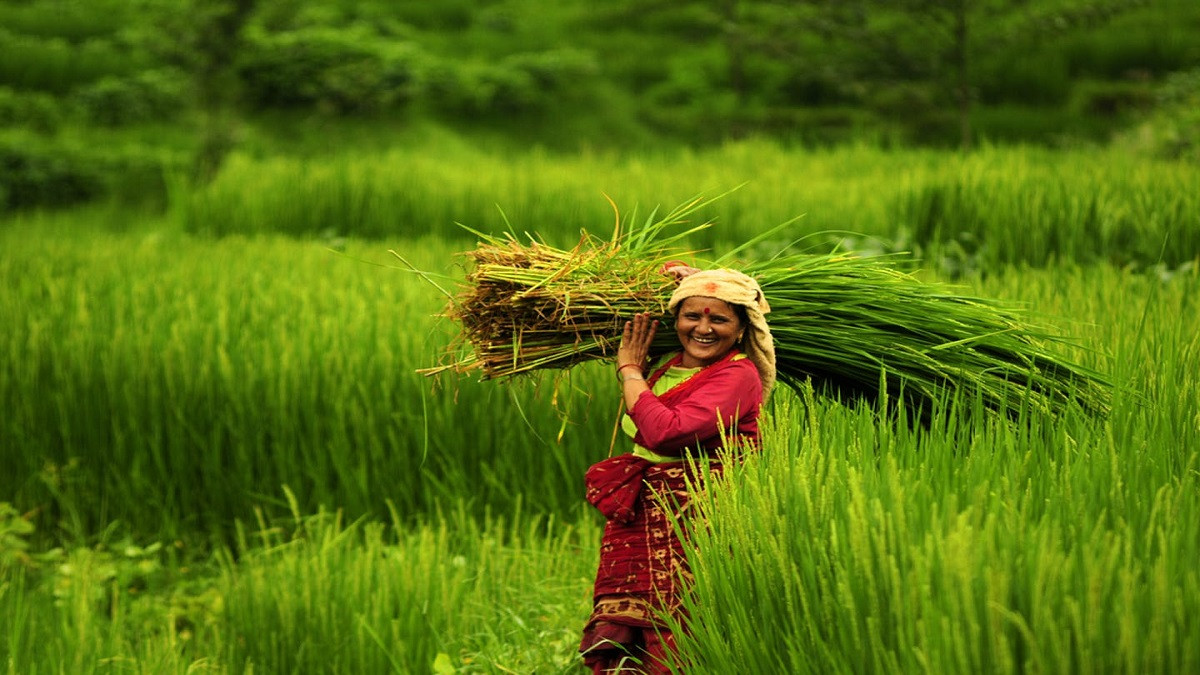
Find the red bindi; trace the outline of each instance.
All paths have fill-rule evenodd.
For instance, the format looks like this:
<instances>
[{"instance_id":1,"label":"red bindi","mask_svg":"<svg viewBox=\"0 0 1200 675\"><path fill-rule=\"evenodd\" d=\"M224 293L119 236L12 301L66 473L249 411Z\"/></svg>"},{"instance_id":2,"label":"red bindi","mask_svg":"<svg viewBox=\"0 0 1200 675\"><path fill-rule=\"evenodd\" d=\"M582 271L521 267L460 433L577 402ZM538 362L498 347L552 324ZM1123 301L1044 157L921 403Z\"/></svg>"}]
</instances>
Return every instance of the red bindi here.
<instances>
[{"instance_id":1,"label":"red bindi","mask_svg":"<svg viewBox=\"0 0 1200 675\"><path fill-rule=\"evenodd\" d=\"M708 307L704 307L703 309L703 313L707 315L708 314L710 314L710 308Z\"/></svg>"}]
</instances>

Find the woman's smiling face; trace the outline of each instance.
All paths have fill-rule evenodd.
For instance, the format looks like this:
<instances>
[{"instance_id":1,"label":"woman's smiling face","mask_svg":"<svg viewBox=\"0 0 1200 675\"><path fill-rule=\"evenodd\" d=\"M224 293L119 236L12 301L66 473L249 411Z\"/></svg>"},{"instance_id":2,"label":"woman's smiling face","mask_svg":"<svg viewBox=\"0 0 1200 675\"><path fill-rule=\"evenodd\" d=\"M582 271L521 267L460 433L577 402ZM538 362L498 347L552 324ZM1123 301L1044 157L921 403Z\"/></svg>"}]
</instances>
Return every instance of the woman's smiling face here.
<instances>
[{"instance_id":1,"label":"woman's smiling face","mask_svg":"<svg viewBox=\"0 0 1200 675\"><path fill-rule=\"evenodd\" d=\"M682 300L676 319L676 330L683 349L682 366L691 368L710 365L724 356L736 343L744 329L736 312L727 302L712 297L694 296Z\"/></svg>"}]
</instances>

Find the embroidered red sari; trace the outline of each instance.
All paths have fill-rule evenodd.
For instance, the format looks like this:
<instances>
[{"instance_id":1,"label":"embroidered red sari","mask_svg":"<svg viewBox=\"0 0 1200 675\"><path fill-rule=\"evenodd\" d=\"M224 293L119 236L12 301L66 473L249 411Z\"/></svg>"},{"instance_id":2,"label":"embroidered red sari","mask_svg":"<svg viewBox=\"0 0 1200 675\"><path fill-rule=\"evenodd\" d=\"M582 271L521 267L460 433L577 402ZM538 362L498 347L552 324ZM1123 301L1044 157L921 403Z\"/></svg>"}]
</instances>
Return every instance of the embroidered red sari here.
<instances>
[{"instance_id":1,"label":"embroidered red sari","mask_svg":"<svg viewBox=\"0 0 1200 675\"><path fill-rule=\"evenodd\" d=\"M757 418L762 401L762 385L755 365L734 352L660 395L644 392L629 413L639 430L634 442L659 455L676 456L681 460L656 463L629 453L595 463L586 474L587 499L607 517L600 553L600 562L594 588L594 611L585 628L580 648L585 662L596 673L620 672L630 653L643 662L639 669L622 672L668 673L664 660L673 649L673 638L658 617L663 613L678 613L680 593L690 577L682 542L677 535L677 519L688 510L687 483L699 484L705 470L718 474L721 468L717 461L696 462L684 460L685 455L704 459L723 446L725 436L744 444L758 444ZM677 356L647 378L651 387L678 360Z\"/></svg>"}]
</instances>

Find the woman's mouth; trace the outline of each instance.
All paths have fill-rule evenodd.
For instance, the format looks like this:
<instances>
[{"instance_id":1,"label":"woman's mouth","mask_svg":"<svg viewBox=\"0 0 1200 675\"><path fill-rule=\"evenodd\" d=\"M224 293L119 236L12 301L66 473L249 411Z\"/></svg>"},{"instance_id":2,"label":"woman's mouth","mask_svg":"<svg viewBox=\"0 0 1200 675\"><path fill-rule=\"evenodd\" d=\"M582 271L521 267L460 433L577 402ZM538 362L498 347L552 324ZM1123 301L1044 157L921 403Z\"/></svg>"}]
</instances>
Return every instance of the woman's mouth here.
<instances>
[{"instance_id":1,"label":"woman's mouth","mask_svg":"<svg viewBox=\"0 0 1200 675\"><path fill-rule=\"evenodd\" d=\"M704 344L712 344L718 341L717 337L713 336L704 337L700 336L692 336L692 340L699 343Z\"/></svg>"}]
</instances>

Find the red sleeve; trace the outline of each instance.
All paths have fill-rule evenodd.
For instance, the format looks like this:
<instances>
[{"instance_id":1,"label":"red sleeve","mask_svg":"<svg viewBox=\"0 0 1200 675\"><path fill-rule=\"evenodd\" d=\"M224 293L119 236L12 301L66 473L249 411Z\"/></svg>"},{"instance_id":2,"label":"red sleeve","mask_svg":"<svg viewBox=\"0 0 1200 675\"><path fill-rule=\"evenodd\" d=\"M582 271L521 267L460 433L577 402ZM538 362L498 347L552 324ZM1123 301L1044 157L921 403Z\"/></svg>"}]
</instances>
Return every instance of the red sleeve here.
<instances>
[{"instance_id":1,"label":"red sleeve","mask_svg":"<svg viewBox=\"0 0 1200 675\"><path fill-rule=\"evenodd\" d=\"M736 362L716 373L700 384L681 401L670 407L666 406L650 391L643 392L629 413L649 450L660 453L675 454L687 447L696 447L700 441L717 437L722 427L727 431L736 429L739 419L756 414L762 402L762 385L757 369L748 358Z\"/></svg>"}]
</instances>

